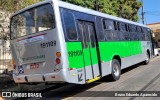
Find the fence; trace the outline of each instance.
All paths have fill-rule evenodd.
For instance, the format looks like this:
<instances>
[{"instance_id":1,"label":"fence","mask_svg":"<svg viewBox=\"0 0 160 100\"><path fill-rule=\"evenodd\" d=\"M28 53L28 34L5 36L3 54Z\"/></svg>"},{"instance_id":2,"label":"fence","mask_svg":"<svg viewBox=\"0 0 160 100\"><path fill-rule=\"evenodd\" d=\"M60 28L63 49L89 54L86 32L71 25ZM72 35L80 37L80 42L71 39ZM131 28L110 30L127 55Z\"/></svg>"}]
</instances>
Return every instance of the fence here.
<instances>
[{"instance_id":1,"label":"fence","mask_svg":"<svg viewBox=\"0 0 160 100\"><path fill-rule=\"evenodd\" d=\"M11 62L12 56L11 58L10 45L9 40L0 39L0 74L7 70L10 71L12 70Z\"/></svg>"}]
</instances>

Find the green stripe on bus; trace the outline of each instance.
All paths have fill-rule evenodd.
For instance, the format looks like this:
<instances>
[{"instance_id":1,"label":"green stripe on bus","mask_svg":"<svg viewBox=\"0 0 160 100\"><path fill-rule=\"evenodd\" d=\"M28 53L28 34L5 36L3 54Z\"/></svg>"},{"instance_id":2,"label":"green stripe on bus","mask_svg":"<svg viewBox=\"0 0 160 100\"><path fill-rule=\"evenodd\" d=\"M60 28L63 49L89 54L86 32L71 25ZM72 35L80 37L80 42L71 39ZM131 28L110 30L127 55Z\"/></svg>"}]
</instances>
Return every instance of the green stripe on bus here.
<instances>
[{"instance_id":1,"label":"green stripe on bus","mask_svg":"<svg viewBox=\"0 0 160 100\"><path fill-rule=\"evenodd\" d=\"M83 55L82 46L81 42L68 42L66 43L67 45L68 56L69 66L71 68L76 68L76 69L84 67Z\"/></svg>"},{"instance_id":2,"label":"green stripe on bus","mask_svg":"<svg viewBox=\"0 0 160 100\"><path fill-rule=\"evenodd\" d=\"M106 62L112 60L112 59L114 55L119 55L121 59L122 58L127 57L139 54L143 53L142 52L141 42L139 41L120 41L122 42L116 41L118 42L99 42L99 47L100 51L101 61L105 61ZM69 65L70 68L75 68L77 69L82 68L85 66L83 65L88 66L91 64L90 61L90 55L88 51L84 49L83 51L82 48L82 43L80 42L66 42L67 46L68 55ZM96 58L96 55L92 55L92 63L94 64L98 64L97 60L93 58ZM85 55L89 55L84 57L83 58L83 53L85 53ZM94 51L95 53L95 51L91 49L93 53ZM85 63L84 61L83 59L85 59Z\"/></svg>"},{"instance_id":3,"label":"green stripe on bus","mask_svg":"<svg viewBox=\"0 0 160 100\"><path fill-rule=\"evenodd\" d=\"M142 52L141 42L137 41L128 41L123 42L99 42L99 46L101 58L101 60L106 62L107 61L113 60L112 59L114 55L119 55L121 59L122 58L127 57L134 55L141 54Z\"/></svg>"}]
</instances>

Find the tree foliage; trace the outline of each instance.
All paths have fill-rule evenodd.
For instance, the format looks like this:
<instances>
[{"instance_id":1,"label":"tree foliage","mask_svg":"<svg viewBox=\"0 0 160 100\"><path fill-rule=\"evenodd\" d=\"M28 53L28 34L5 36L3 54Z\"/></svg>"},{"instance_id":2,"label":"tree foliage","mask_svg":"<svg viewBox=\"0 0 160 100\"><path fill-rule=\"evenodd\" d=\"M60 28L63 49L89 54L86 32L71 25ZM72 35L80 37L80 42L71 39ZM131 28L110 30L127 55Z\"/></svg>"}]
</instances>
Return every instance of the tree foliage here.
<instances>
[{"instance_id":1,"label":"tree foliage","mask_svg":"<svg viewBox=\"0 0 160 100\"><path fill-rule=\"evenodd\" d=\"M38 2L43 0L0 0L0 38L9 38L9 27L8 29L9 23L9 19L12 13L13 13L29 5L33 4L37 2Z\"/></svg>"},{"instance_id":2,"label":"tree foliage","mask_svg":"<svg viewBox=\"0 0 160 100\"><path fill-rule=\"evenodd\" d=\"M19 10L29 5L33 4L37 2L41 1L43 0L0 0L0 9L2 10L11 12L11 13Z\"/></svg>"},{"instance_id":3,"label":"tree foliage","mask_svg":"<svg viewBox=\"0 0 160 100\"><path fill-rule=\"evenodd\" d=\"M138 17L137 13L139 9L142 5L142 3L137 0L97 0L97 3L96 0L61 0L63 1L78 5L88 8L96 10L95 9L97 4L99 9L99 11L105 13L120 17L134 21L138 21Z\"/></svg>"}]
</instances>

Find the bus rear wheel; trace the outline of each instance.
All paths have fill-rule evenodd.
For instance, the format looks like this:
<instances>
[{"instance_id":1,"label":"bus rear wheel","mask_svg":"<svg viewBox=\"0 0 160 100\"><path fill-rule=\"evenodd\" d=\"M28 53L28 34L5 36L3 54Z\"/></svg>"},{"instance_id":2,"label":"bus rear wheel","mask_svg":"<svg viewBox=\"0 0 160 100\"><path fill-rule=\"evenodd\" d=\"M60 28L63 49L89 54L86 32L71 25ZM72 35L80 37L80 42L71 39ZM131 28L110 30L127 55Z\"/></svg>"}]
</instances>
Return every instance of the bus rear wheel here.
<instances>
[{"instance_id":1,"label":"bus rear wheel","mask_svg":"<svg viewBox=\"0 0 160 100\"><path fill-rule=\"evenodd\" d=\"M112 66L111 79L114 81L119 80L120 79L121 71L120 64L118 60L117 59L113 59L112 61L112 65L111 68Z\"/></svg>"}]
</instances>

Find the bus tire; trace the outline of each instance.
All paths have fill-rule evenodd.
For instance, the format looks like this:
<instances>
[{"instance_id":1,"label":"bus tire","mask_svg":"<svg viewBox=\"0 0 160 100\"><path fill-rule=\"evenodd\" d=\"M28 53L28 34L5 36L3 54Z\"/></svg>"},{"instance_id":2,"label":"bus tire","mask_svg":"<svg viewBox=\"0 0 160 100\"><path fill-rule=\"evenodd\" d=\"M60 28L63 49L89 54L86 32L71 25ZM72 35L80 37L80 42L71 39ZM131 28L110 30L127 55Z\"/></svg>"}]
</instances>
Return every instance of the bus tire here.
<instances>
[{"instance_id":1,"label":"bus tire","mask_svg":"<svg viewBox=\"0 0 160 100\"><path fill-rule=\"evenodd\" d=\"M144 61L144 65L150 64L149 63L150 61L150 57L149 52L146 52L147 59Z\"/></svg>"},{"instance_id":2,"label":"bus tire","mask_svg":"<svg viewBox=\"0 0 160 100\"><path fill-rule=\"evenodd\" d=\"M121 69L119 61L117 59L113 59L112 62L112 64L111 69L112 67L111 74L111 79L114 81L116 81L120 79L121 71Z\"/></svg>"}]
</instances>

